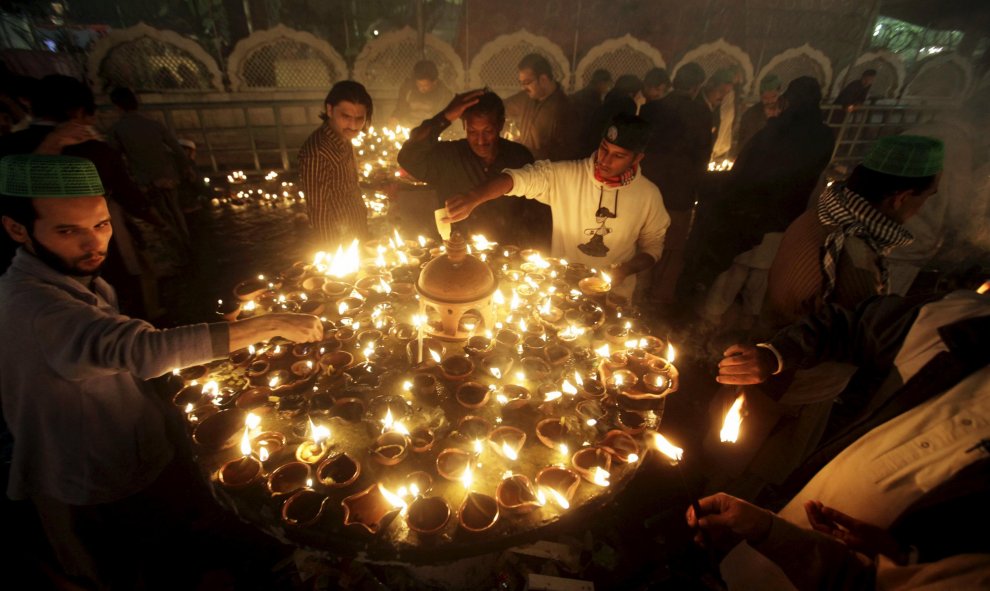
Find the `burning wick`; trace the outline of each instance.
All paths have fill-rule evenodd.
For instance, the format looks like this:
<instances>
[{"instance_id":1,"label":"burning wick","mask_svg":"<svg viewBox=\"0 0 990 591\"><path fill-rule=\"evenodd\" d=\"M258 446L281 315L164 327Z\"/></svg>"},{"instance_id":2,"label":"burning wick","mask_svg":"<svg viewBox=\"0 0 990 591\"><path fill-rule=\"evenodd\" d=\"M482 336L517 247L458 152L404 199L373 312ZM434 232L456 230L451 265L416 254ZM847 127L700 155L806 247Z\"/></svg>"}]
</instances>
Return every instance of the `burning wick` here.
<instances>
[{"instance_id":1,"label":"burning wick","mask_svg":"<svg viewBox=\"0 0 990 591\"><path fill-rule=\"evenodd\" d=\"M740 393L726 414L720 434L720 441L735 443L739 436L742 419L741 409L744 399L744 395Z\"/></svg>"}]
</instances>

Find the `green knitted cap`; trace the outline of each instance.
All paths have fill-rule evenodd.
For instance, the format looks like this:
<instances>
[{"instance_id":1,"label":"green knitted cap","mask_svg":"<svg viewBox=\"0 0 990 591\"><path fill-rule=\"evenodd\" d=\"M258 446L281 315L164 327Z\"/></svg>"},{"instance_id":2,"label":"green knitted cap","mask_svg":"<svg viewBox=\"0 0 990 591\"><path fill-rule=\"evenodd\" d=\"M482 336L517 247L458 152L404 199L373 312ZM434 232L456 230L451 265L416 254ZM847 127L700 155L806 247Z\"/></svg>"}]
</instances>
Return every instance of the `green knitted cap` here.
<instances>
[{"instance_id":1,"label":"green knitted cap","mask_svg":"<svg viewBox=\"0 0 990 591\"><path fill-rule=\"evenodd\" d=\"M891 175L909 178L920 178L934 175L942 170L944 158L944 146L941 141L931 138L919 136L903 135L880 138L862 163L864 168Z\"/></svg>"},{"instance_id":2,"label":"green knitted cap","mask_svg":"<svg viewBox=\"0 0 990 591\"><path fill-rule=\"evenodd\" d=\"M96 168L91 161L83 158L54 155L15 155L3 157L0 161L0 195L33 198L66 198L90 196L103 196L105 192Z\"/></svg>"},{"instance_id":3,"label":"green knitted cap","mask_svg":"<svg viewBox=\"0 0 990 591\"><path fill-rule=\"evenodd\" d=\"M782 87L782 81L776 74L769 74L762 79L760 83L760 93L774 90L780 90Z\"/></svg>"}]
</instances>

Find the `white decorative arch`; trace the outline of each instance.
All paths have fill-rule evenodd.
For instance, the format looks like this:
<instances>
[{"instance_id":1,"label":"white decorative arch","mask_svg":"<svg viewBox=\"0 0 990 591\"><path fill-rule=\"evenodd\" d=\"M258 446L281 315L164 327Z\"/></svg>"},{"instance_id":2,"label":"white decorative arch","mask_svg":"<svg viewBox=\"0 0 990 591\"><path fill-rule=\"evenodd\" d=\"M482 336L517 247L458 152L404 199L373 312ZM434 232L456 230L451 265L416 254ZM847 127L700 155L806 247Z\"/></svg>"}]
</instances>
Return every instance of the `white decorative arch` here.
<instances>
[{"instance_id":1,"label":"white decorative arch","mask_svg":"<svg viewBox=\"0 0 990 591\"><path fill-rule=\"evenodd\" d=\"M547 57L553 68L556 79L565 89L569 88L570 76L570 64L562 49L546 37L534 35L525 29L516 32L499 36L482 46L471 62L469 69L469 86L473 88L483 86L487 86L504 97L519 91L517 72L517 66L521 58L530 53L539 53Z\"/></svg>"},{"instance_id":2,"label":"white decorative arch","mask_svg":"<svg viewBox=\"0 0 990 591\"><path fill-rule=\"evenodd\" d=\"M898 55L886 50L878 50L865 53L856 60L848 77L849 66L843 68L834 80L833 86L830 96L834 99L841 91L843 86L859 78L864 70L872 68L877 71L877 77L873 85L881 98L895 98L904 84L906 76L906 69L902 59Z\"/></svg>"},{"instance_id":3,"label":"white decorative arch","mask_svg":"<svg viewBox=\"0 0 990 591\"><path fill-rule=\"evenodd\" d=\"M944 102L950 103L962 101L966 97L968 90L972 87L973 77L972 67L968 61L953 53L935 55L921 61L915 74L905 85L902 98L907 101Z\"/></svg>"},{"instance_id":4,"label":"white decorative arch","mask_svg":"<svg viewBox=\"0 0 990 591\"><path fill-rule=\"evenodd\" d=\"M316 89L327 90L334 82L348 78L348 69L345 60L330 44L307 32L296 30L280 24L273 28L255 32L237 42L227 61L231 90L238 91L280 89ZM251 64L251 57L267 46L286 42L286 41L303 46L315 53L323 64L315 63L313 58L283 61L297 63L283 63L283 69L296 69L297 75L286 80L281 76L276 75L273 79L273 84L253 84L245 69Z\"/></svg>"},{"instance_id":5,"label":"white decorative arch","mask_svg":"<svg viewBox=\"0 0 990 591\"><path fill-rule=\"evenodd\" d=\"M683 65L692 62L697 62L705 71L706 75L710 77L719 69L730 66L737 66L741 68L744 76L742 87L743 96L748 92L754 78L754 68L748 54L741 48L727 42L723 37L715 41L707 43L685 53L672 72L672 79Z\"/></svg>"},{"instance_id":6,"label":"white decorative arch","mask_svg":"<svg viewBox=\"0 0 990 591\"><path fill-rule=\"evenodd\" d=\"M87 75L91 88L98 93L103 92L110 81L101 80L101 68L107 58L111 56L113 51L129 43L137 42L143 38L147 38L157 42L173 46L186 54L205 69L210 88L195 89L183 88L182 91L223 91L222 74L215 60L200 44L173 31L156 29L140 21L137 25L124 29L114 30L94 43L87 57ZM138 69L146 67L150 64L133 64Z\"/></svg>"},{"instance_id":7,"label":"white decorative arch","mask_svg":"<svg viewBox=\"0 0 990 591\"><path fill-rule=\"evenodd\" d=\"M635 75L642 79L646 72L655 67L666 68L666 64L660 51L648 43L627 34L622 37L607 40L590 49L576 66L574 84L576 90L586 85L590 80L591 75L597 68L603 68L609 71L614 78L626 74Z\"/></svg>"},{"instance_id":8,"label":"white decorative arch","mask_svg":"<svg viewBox=\"0 0 990 591\"><path fill-rule=\"evenodd\" d=\"M407 26L401 30L388 32L366 43L355 61L353 75L354 79L364 84L373 95L397 97L399 87L411 76L413 67L421 58L418 48L418 36L415 30ZM440 80L455 92L464 86L464 67L460 58L452 47L441 39L431 34L426 34L424 38L424 58L432 61L437 65Z\"/></svg>"},{"instance_id":9,"label":"white decorative arch","mask_svg":"<svg viewBox=\"0 0 990 591\"><path fill-rule=\"evenodd\" d=\"M784 89L794 79L801 76L810 76L817 79L822 89L826 90L830 88L833 74L831 62L825 54L806 43L802 46L788 49L770 59L761 70L755 80L754 92L759 91L759 84L768 74L775 74L780 77Z\"/></svg>"}]
</instances>

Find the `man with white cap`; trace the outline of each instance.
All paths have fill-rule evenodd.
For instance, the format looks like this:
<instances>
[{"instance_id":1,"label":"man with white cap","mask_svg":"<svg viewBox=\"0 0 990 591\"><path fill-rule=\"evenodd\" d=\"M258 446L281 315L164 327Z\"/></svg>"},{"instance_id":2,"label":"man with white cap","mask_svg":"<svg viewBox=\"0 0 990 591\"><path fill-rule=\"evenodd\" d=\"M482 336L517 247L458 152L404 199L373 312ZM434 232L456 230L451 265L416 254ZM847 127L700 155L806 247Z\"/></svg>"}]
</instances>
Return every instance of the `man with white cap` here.
<instances>
[{"instance_id":1,"label":"man with white cap","mask_svg":"<svg viewBox=\"0 0 990 591\"><path fill-rule=\"evenodd\" d=\"M145 381L172 370L225 357L231 351L278 336L300 343L322 339L322 325L317 317L295 314L274 314L231 323L197 324L160 331L146 322L119 314L114 289L99 277L113 229L99 176L90 160L64 156L8 156L0 160L0 216L4 229L20 246L9 269L0 278L0 385L3 415L14 441L7 494L11 499L32 501L63 571L92 588L136 588L142 561L159 556L147 546L178 522L163 505L163 488L175 476L174 449L167 435L168 412Z\"/></svg>"},{"instance_id":2,"label":"man with white cap","mask_svg":"<svg viewBox=\"0 0 990 591\"><path fill-rule=\"evenodd\" d=\"M670 223L659 189L641 174L639 168L650 134L650 124L635 115L620 114L615 117L604 130L598 150L586 159L560 162L540 161L519 169L508 169L464 195L455 195L446 202L450 222L466 219L478 205L504 195L525 196L550 206L553 218L551 256L607 270L612 279L612 293L630 299L635 286L634 275L653 266L661 255L666 231Z\"/></svg>"}]
</instances>

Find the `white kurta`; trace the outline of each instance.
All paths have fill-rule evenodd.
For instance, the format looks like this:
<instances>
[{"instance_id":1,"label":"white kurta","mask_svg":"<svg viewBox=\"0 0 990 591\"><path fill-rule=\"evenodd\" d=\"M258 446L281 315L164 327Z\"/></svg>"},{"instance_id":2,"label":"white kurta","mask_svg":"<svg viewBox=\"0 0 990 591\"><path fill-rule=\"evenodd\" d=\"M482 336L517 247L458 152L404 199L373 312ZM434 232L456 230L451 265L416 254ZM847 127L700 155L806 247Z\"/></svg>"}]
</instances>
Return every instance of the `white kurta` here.
<instances>
[{"instance_id":1,"label":"white kurta","mask_svg":"<svg viewBox=\"0 0 990 591\"><path fill-rule=\"evenodd\" d=\"M830 461L778 514L793 524L810 529L804 508L805 501L816 500L858 519L886 528L905 510L922 496L973 462L985 457L987 452L981 448L973 449L982 439L990 438L990 367L984 367L943 394L869 431ZM957 292L922 308L895 360L894 364L905 383L938 353L947 350L936 329L959 320L990 314L990 297L970 292ZM722 569L731 589L747 589L758 580L760 589L794 589L776 566L746 544L740 544L723 560Z\"/></svg>"},{"instance_id":2,"label":"white kurta","mask_svg":"<svg viewBox=\"0 0 990 591\"><path fill-rule=\"evenodd\" d=\"M616 188L608 187L595 179L593 156L582 160L553 162L539 161L519 169L507 169L503 171L512 177L513 189L507 194L534 199L551 207L553 219L551 255L599 269L628 261L641 251L659 260L670 219L657 186L639 173L629 185ZM628 298L632 296L636 279L630 276L622 284L613 286L614 293ZM599 206L607 208L617 217L595 218Z\"/></svg>"}]
</instances>

